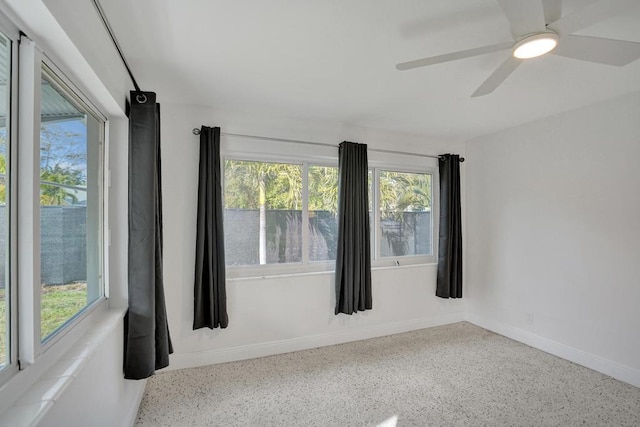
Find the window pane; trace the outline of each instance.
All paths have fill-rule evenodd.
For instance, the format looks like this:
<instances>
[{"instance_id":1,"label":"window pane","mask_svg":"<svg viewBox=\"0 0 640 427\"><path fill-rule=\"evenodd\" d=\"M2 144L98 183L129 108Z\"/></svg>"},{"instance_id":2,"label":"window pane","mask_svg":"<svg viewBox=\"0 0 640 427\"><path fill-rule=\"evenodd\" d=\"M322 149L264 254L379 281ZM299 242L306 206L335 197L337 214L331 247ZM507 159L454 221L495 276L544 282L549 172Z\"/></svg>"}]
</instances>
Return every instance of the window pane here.
<instances>
[{"instance_id":1,"label":"window pane","mask_svg":"<svg viewBox=\"0 0 640 427\"><path fill-rule=\"evenodd\" d=\"M338 181L338 168L334 167L314 166L309 166L308 187L309 245L309 257L311 261L335 260L336 256L338 232L337 223Z\"/></svg>"},{"instance_id":2,"label":"window pane","mask_svg":"<svg viewBox=\"0 0 640 427\"><path fill-rule=\"evenodd\" d=\"M0 33L0 369L9 364L9 335L10 327L9 292L8 250L9 246L8 239L8 190L7 186L8 180L8 146L9 136L8 132L9 122L9 104L10 74L11 42Z\"/></svg>"},{"instance_id":3,"label":"window pane","mask_svg":"<svg viewBox=\"0 0 640 427\"><path fill-rule=\"evenodd\" d=\"M55 77L50 70L44 67L41 86L40 175L41 253L41 337L43 341L82 310L101 296L101 189L100 185L101 167L101 152L100 137L103 130L103 124L85 111L65 87Z\"/></svg>"},{"instance_id":4,"label":"window pane","mask_svg":"<svg viewBox=\"0 0 640 427\"><path fill-rule=\"evenodd\" d=\"M225 202L224 227L225 239L225 256L227 265L246 265L302 262L302 235L301 231L302 221L302 165L245 161L227 160L225 164L224 198Z\"/></svg>"},{"instance_id":5,"label":"window pane","mask_svg":"<svg viewBox=\"0 0 640 427\"><path fill-rule=\"evenodd\" d=\"M410 173L387 171L380 171L380 232L381 236L380 253L381 257L396 256L421 255L430 255L432 251L431 242L432 242L431 179L431 174Z\"/></svg>"}]
</instances>

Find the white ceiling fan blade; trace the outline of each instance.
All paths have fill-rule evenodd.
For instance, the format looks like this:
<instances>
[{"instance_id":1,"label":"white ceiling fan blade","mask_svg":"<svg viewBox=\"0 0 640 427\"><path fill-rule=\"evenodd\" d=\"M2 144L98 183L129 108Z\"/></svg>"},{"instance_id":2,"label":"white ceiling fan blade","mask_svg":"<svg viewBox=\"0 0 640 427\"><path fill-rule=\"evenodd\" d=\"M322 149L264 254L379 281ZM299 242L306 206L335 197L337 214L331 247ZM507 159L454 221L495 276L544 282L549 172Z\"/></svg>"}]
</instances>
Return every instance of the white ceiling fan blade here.
<instances>
[{"instance_id":1,"label":"white ceiling fan blade","mask_svg":"<svg viewBox=\"0 0 640 427\"><path fill-rule=\"evenodd\" d=\"M623 66L640 58L640 43L628 41L608 39L595 37L571 35L562 38L559 44L551 53L557 55L568 57L585 61L618 66Z\"/></svg>"},{"instance_id":2,"label":"white ceiling fan blade","mask_svg":"<svg viewBox=\"0 0 640 427\"><path fill-rule=\"evenodd\" d=\"M402 70L406 70L457 60L495 52L512 48L512 43L510 42L496 44L455 52L420 59L397 64L395 69Z\"/></svg>"},{"instance_id":3,"label":"white ceiling fan blade","mask_svg":"<svg viewBox=\"0 0 640 427\"><path fill-rule=\"evenodd\" d=\"M560 19L562 14L562 0L542 0L543 11L544 11L545 24L550 24Z\"/></svg>"},{"instance_id":4,"label":"white ceiling fan blade","mask_svg":"<svg viewBox=\"0 0 640 427\"><path fill-rule=\"evenodd\" d=\"M524 61L510 55L508 59L501 64L478 88L470 97L479 97L491 93Z\"/></svg>"},{"instance_id":5,"label":"white ceiling fan blade","mask_svg":"<svg viewBox=\"0 0 640 427\"><path fill-rule=\"evenodd\" d=\"M548 26L562 36L569 34L625 12L640 4L637 0L603 0L563 17Z\"/></svg>"},{"instance_id":6,"label":"white ceiling fan blade","mask_svg":"<svg viewBox=\"0 0 640 427\"><path fill-rule=\"evenodd\" d=\"M536 0L498 0L499 5L510 23L512 35L516 39L526 34L544 31L545 27L543 7L541 2Z\"/></svg>"}]
</instances>

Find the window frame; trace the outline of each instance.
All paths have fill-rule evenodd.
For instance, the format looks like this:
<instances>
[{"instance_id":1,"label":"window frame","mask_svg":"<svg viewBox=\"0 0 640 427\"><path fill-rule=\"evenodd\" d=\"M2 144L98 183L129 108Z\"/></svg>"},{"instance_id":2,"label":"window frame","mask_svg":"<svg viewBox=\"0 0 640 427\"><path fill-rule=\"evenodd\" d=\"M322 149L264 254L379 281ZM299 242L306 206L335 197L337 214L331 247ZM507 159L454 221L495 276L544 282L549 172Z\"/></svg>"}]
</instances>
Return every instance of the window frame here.
<instances>
[{"instance_id":1,"label":"window frame","mask_svg":"<svg viewBox=\"0 0 640 427\"><path fill-rule=\"evenodd\" d=\"M314 261L309 260L309 240L308 191L308 173L309 165L318 166L337 167L337 159L335 164L331 164L326 160L316 161L305 159L300 157L271 155L257 155L253 153L239 153L235 152L221 156L221 177L222 197L224 203L225 191L225 176L224 167L226 161L239 161L288 164L300 165L302 170L302 184L301 195L302 199L301 210L302 223L301 234L302 249L300 262L283 263L234 265L226 265L227 275L231 278L266 276L274 276L284 274L292 274L316 272L334 271L335 261L328 260ZM223 219L226 208L223 207Z\"/></svg>"},{"instance_id":2,"label":"window frame","mask_svg":"<svg viewBox=\"0 0 640 427\"><path fill-rule=\"evenodd\" d=\"M306 215L307 219L307 225L309 225L309 201L308 197L309 191L308 183L309 179L309 166L337 168L338 172L338 181L339 179L339 165L337 159L334 164L328 164L328 162L324 162L308 161L305 165L303 180L303 199L304 212L302 216ZM303 243L306 242L303 246L307 252L307 256L308 264L311 265L317 264L323 266L324 271L328 269L332 271L335 269L335 260L311 260L309 255L310 247L310 242L309 237L310 227L303 227L303 233L307 233L307 239L303 239ZM306 196L304 193L306 190Z\"/></svg>"},{"instance_id":3,"label":"window frame","mask_svg":"<svg viewBox=\"0 0 640 427\"><path fill-rule=\"evenodd\" d=\"M11 44L9 77L7 111L7 166L8 172L5 178L7 195L7 222L4 224L8 241L6 247L7 251L5 271L5 279L9 281L4 290L8 295L6 307L9 313L6 319L9 323L6 338L8 350L7 355L8 361L0 371L0 387L18 372L18 313L17 306L18 302L17 263L17 240L16 236L17 218L16 212L17 208L18 156L16 155L18 143L18 96L19 84L18 65L19 57L18 53L19 47L20 32L15 25L0 12L0 31Z\"/></svg>"},{"instance_id":4,"label":"window frame","mask_svg":"<svg viewBox=\"0 0 640 427\"><path fill-rule=\"evenodd\" d=\"M374 167L370 166L370 170L374 170L373 179L373 189L372 193L375 193L373 206L375 229L374 234L375 246L374 255L372 258L372 267L385 267L422 264L435 264L437 261L437 241L436 237L438 232L438 209L437 204L439 197L437 186L433 184L439 179L436 167L425 167L421 169L413 167L402 166L392 163L388 164L376 162ZM430 180L431 184L431 228L432 232L431 241L431 246L432 250L430 255L418 255L384 256L380 256L382 240L380 230L381 219L380 210L380 184L379 186L380 171L420 174L427 174L431 176Z\"/></svg>"},{"instance_id":5,"label":"window frame","mask_svg":"<svg viewBox=\"0 0 640 427\"><path fill-rule=\"evenodd\" d=\"M373 149L369 156L369 169L372 174L372 185L371 200L373 212L371 248L371 268L383 268L435 264L437 260L438 210L438 201L439 195L436 183L439 179L436 159L430 166L421 155L400 155L401 159L392 158L392 160L370 159L376 155ZM410 255L390 257L380 257L380 238L379 180L379 170L398 172L427 174L431 175L431 222L432 232L431 241L432 255ZM224 150L225 146L235 137L223 135L221 141L222 195L224 203L225 190L224 165L226 160L302 164L302 222L302 260L298 263L239 265L227 265L226 270L228 279L247 279L259 277L268 277L305 274L331 273L335 271L335 260L313 261L309 260L308 171L309 166L338 167L337 147L333 149L334 156L306 154L296 155L284 154L287 147L291 148L292 142L275 138L268 138L274 145L273 150L267 153L263 144L260 150L252 150L252 143L239 144L243 149ZM277 147L279 142L284 143L282 150Z\"/></svg>"},{"instance_id":6,"label":"window frame","mask_svg":"<svg viewBox=\"0 0 640 427\"><path fill-rule=\"evenodd\" d=\"M74 105L80 108L84 113L93 117L98 123L98 142L99 146L97 178L97 199L99 203L97 207L98 231L97 277L98 296L95 300L87 304L79 311L74 314L53 331L45 337L41 337L41 322L38 327L41 340L41 347L43 352L60 339L59 335L66 329L88 315L87 311L91 311L100 301L105 299L104 266L104 254L107 250L104 246L105 237L104 232L104 211L105 207L104 198L104 171L106 119L100 115L90 103L63 73L49 58L43 55L42 64L42 75L46 75L50 84L55 85L57 89L73 100ZM38 244L38 257L41 257L41 246ZM41 183L38 177L37 187L39 193ZM87 155L89 150L87 140ZM89 275L89 270L87 265L87 275ZM40 218L41 209L38 214ZM38 288L37 293L41 294Z\"/></svg>"},{"instance_id":7,"label":"window frame","mask_svg":"<svg viewBox=\"0 0 640 427\"><path fill-rule=\"evenodd\" d=\"M99 110L55 64L55 63L44 54L40 66L47 69L47 75L50 79L50 83L54 84L77 104L87 114L92 116L99 124L99 134L98 141L99 147L97 179L98 218L97 230L98 234L98 296L94 301L87 304L46 337L41 337L41 329L40 318L37 326L36 337L40 337L40 350L44 353L87 316L99 305L106 300L105 269L105 254L108 249L105 245L106 241L105 231L105 156L105 147L107 120L105 116L101 114ZM40 181L39 176L36 183L38 194L40 190ZM40 259L40 244L38 244L37 255ZM39 286L37 286L36 294L40 295ZM39 90L40 82L35 83L39 86L35 90ZM40 113L38 105L38 115ZM38 144L40 140L38 135Z\"/></svg>"},{"instance_id":8,"label":"window frame","mask_svg":"<svg viewBox=\"0 0 640 427\"><path fill-rule=\"evenodd\" d=\"M18 349L19 370L25 369L32 365L39 365L38 360L50 351L53 356L64 350L57 343L66 342L87 323L82 321L106 302L106 288L105 273L108 269L106 259L108 251L106 210L107 206L106 191L108 184L105 178L107 165L106 136L109 122L99 109L47 55L42 52L36 42L22 35L19 44L19 80L18 95L20 99L18 114L18 138L16 146L19 150L18 163L14 170L17 175L17 192L21 193L16 206L22 221L12 225L17 245L15 254L21 259L15 266L20 280L15 287L20 296L17 305L17 334L13 341ZM63 91L99 122L101 130L99 140L100 147L98 180L99 196L98 230L100 253L99 260L100 290L98 298L66 321L62 326L43 340L41 336L40 247L40 143L41 91L42 71L46 66Z\"/></svg>"}]
</instances>

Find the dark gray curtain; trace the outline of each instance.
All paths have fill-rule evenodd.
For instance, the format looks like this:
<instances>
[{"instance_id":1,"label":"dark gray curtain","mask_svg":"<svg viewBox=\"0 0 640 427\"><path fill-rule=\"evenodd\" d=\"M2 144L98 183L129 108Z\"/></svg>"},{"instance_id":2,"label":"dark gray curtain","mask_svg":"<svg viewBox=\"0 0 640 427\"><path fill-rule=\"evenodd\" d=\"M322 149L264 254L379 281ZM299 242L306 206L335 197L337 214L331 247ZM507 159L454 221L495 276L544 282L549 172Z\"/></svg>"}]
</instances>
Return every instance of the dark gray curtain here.
<instances>
[{"instance_id":1,"label":"dark gray curtain","mask_svg":"<svg viewBox=\"0 0 640 427\"><path fill-rule=\"evenodd\" d=\"M437 282L436 296L444 298L462 298L462 235L460 189L460 156L452 154L440 156L439 165L440 187L440 210Z\"/></svg>"},{"instance_id":2,"label":"dark gray curtain","mask_svg":"<svg viewBox=\"0 0 640 427\"><path fill-rule=\"evenodd\" d=\"M200 150L196 250L196 258L194 292L194 313L193 330L208 327L212 329L217 327L226 328L228 324L226 305L225 260L223 222L223 212L221 184L220 151L220 128L202 126L200 134Z\"/></svg>"},{"instance_id":3,"label":"dark gray curtain","mask_svg":"<svg viewBox=\"0 0 640 427\"><path fill-rule=\"evenodd\" d=\"M167 321L163 286L162 253L162 206L161 183L160 120L160 105L156 103L156 96L154 92L132 93L129 109L129 226L128 259L128 311L125 317L124 346L124 377L128 379L143 379L153 375L156 369L160 369L169 365L169 354L173 352Z\"/></svg>"},{"instance_id":4,"label":"dark gray curtain","mask_svg":"<svg viewBox=\"0 0 640 427\"><path fill-rule=\"evenodd\" d=\"M344 141L339 147L339 184L338 207L338 239L335 278L336 296L335 314L343 313L347 314L372 309L371 274L369 210L368 195L368 171L367 148L366 144L359 144Z\"/></svg>"}]
</instances>

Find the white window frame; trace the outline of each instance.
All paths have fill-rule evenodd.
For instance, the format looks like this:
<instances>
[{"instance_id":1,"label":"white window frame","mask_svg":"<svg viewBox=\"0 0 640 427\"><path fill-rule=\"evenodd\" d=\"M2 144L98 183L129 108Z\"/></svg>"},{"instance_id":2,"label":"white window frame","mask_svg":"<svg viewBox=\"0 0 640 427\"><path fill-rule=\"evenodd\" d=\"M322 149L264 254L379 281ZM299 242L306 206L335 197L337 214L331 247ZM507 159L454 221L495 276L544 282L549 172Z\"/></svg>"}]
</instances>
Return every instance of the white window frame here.
<instances>
[{"instance_id":1,"label":"white window frame","mask_svg":"<svg viewBox=\"0 0 640 427\"><path fill-rule=\"evenodd\" d=\"M96 198L99 202L97 215L98 235L98 245L99 249L97 271L97 291L98 297L68 319L54 331L41 341L43 352L61 337L58 336L64 334L64 330L79 319L86 317L87 311L91 311L93 306L105 297L104 272L104 254L107 250L104 246L104 181L104 147L106 119L91 106L89 102L59 69L45 56L42 62L42 66L47 68L51 83L55 85L77 104L82 108L85 113L93 117L98 123L98 142L99 146L98 159L98 170L93 172L98 176L98 188L94 190L98 193ZM91 273L87 264L87 276ZM38 179L38 194L40 191L40 183ZM90 149L87 145L87 154ZM88 129L87 138L90 136ZM90 223L87 222L87 230ZM38 168L40 163L38 157ZM87 203L87 208L91 207ZM39 287L37 293L40 294ZM86 292L90 292L89 287Z\"/></svg>"},{"instance_id":2,"label":"white window frame","mask_svg":"<svg viewBox=\"0 0 640 427\"><path fill-rule=\"evenodd\" d=\"M24 36L20 39L19 88L19 156L17 173L19 194L17 207L20 217L20 221L16 228L18 239L17 253L20 260L17 266L19 281L16 286L20 296L17 307L18 317L18 358L21 370L33 364L45 353L57 347L56 344L78 327L87 316L106 302L104 274L106 270L105 255L107 251L107 243L105 237L105 176L106 155L104 139L107 131L108 122L100 111L49 58L44 55L35 42ZM97 300L87 305L44 341L41 341L40 272L40 98L41 74L43 65L50 69L65 86L65 92L80 102L86 110L103 124L101 146L99 180L100 203L99 224L101 250L100 273L100 295Z\"/></svg>"},{"instance_id":3,"label":"white window frame","mask_svg":"<svg viewBox=\"0 0 640 427\"><path fill-rule=\"evenodd\" d=\"M245 265L226 266L226 270L230 278L244 277L269 276L284 274L306 273L311 272L334 271L335 261L313 261L309 260L308 199L308 173L309 165L318 166L337 167L337 162L332 164L325 160L314 161L297 157L281 156L257 156L253 153L233 153L221 157L222 179L222 196L224 201L225 179L224 167L226 160L237 161L289 164L300 165L302 170L302 186L301 193L302 197L301 214L302 219L301 238L302 245L300 262Z\"/></svg>"},{"instance_id":4,"label":"white window frame","mask_svg":"<svg viewBox=\"0 0 640 427\"><path fill-rule=\"evenodd\" d=\"M371 226L376 228L373 233L374 237L372 244L372 267L385 267L424 264L433 264L437 262L437 253L438 211L437 202L439 198L438 187L435 183L439 178L437 168L428 166L420 168L390 163L386 163L374 162L374 166L370 166L370 170L373 170L373 197L374 201L372 206L374 217L374 222ZM381 222L379 201L380 195L380 190L379 181L380 171L422 174L427 174L431 175L431 227L432 231L431 242L432 253L429 255L415 255L393 256L382 257L380 254L382 241L381 243L380 222Z\"/></svg>"},{"instance_id":5,"label":"white window frame","mask_svg":"<svg viewBox=\"0 0 640 427\"><path fill-rule=\"evenodd\" d=\"M8 216L7 233L8 243L7 247L8 253L6 259L7 264L5 268L10 272L6 277L9 282L5 288L5 295L8 295L9 327L6 339L9 349L7 354L8 362L0 372L0 386L7 381L18 372L18 350L17 339L18 335L17 290L17 239L15 233L17 222L17 165L18 159L17 153L18 123L18 55L20 34L18 29L0 13L0 30L11 43L10 87L7 93L10 97L7 114L9 120L6 125L8 130L7 149L8 173L5 179L8 196L7 212Z\"/></svg>"},{"instance_id":6,"label":"white window frame","mask_svg":"<svg viewBox=\"0 0 640 427\"><path fill-rule=\"evenodd\" d=\"M423 156L401 155L403 161L393 160L382 160L384 156L376 156L374 151L369 156L369 168L373 175L372 192L372 206L373 212L371 250L371 268L383 268L416 265L433 264L437 262L438 210L438 189L436 184L439 180L437 165L437 160L429 163ZM379 228L380 220L378 175L380 170L427 174L431 174L432 214L432 255L414 255L391 257L380 257L380 233ZM301 164L303 168L302 209L302 262L294 263L236 266L226 266L227 278L234 279L277 276L283 275L312 274L335 271L335 261L309 261L308 218L308 166L312 165L338 167L337 147L328 150L323 147L296 147L296 151L300 151L301 155L291 155L292 142L284 140L279 144L278 138L269 138L269 144L262 141L252 142L246 139L236 142L237 138L231 135L227 136L223 135L221 139L222 196L224 199L224 162L228 160ZM223 149L228 145L235 148L227 150ZM317 155L312 154L314 150L321 152Z\"/></svg>"},{"instance_id":7,"label":"white window frame","mask_svg":"<svg viewBox=\"0 0 640 427\"><path fill-rule=\"evenodd\" d=\"M309 259L309 231L308 216L309 212L308 207L308 178L309 166L328 167L336 168L339 172L339 166L337 158L335 162L319 161L308 161L305 165L303 180L303 208L304 206L303 218L306 214L307 220L307 227L303 227L303 233L307 234L306 241L303 235L303 243L307 242L303 246L307 252L308 265L318 265L322 267L322 271L333 271L335 268L335 260L319 260L315 261Z\"/></svg>"}]
</instances>

